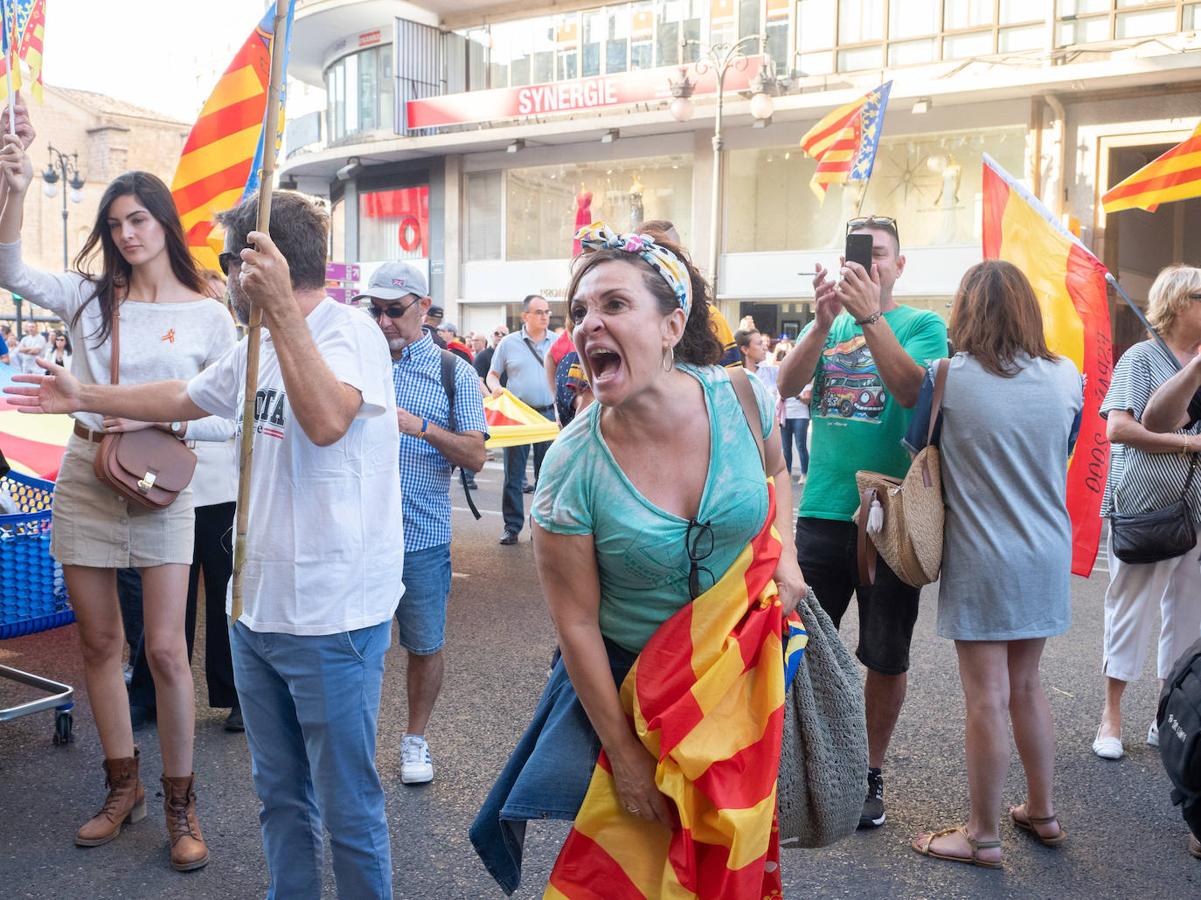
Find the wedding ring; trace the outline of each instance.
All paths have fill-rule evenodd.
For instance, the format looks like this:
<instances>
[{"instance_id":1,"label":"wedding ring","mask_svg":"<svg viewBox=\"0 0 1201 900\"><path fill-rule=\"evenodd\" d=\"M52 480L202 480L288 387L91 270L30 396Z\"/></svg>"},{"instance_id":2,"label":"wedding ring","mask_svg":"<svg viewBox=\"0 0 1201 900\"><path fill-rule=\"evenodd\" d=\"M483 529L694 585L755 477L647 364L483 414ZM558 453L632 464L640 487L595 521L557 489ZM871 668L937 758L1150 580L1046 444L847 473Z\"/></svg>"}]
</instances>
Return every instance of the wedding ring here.
<instances>
[{"instance_id":1,"label":"wedding ring","mask_svg":"<svg viewBox=\"0 0 1201 900\"><path fill-rule=\"evenodd\" d=\"M632 814L638 814L640 811L638 807L631 805L627 804L625 807L628 812Z\"/></svg>"}]
</instances>

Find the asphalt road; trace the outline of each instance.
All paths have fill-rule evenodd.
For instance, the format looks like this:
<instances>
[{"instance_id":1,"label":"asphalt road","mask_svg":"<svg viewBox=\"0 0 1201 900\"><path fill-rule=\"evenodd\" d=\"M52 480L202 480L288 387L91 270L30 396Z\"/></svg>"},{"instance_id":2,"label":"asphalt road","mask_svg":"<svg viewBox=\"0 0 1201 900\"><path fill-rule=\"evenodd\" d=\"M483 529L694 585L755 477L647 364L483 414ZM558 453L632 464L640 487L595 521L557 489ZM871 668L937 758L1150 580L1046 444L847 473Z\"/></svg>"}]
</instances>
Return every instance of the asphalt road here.
<instances>
[{"instance_id":1,"label":"asphalt road","mask_svg":"<svg viewBox=\"0 0 1201 900\"><path fill-rule=\"evenodd\" d=\"M886 769L888 824L820 851L784 852L785 896L888 898L1032 898L1201 897L1201 862L1186 855L1186 830L1172 806L1157 754L1141 742L1155 704L1155 681L1145 678L1127 691L1127 758L1116 763L1101 762L1088 751L1103 698L1099 664L1105 574L1073 585L1074 627L1049 645L1042 670L1057 724L1057 805L1072 839L1058 851L1043 848L1006 825L1004 872L996 872L922 859L906 846L917 830L961 823L966 813L962 703L952 644L934 636L935 592L927 588L914 642L910 692ZM102 801L101 754L83 683L73 626L0 643L0 662L71 682L77 688L76 743L64 749L52 746L53 715L42 714L0 724L0 898L145 898L169 896L231 900L264 896L267 885L245 740L221 730L224 713L205 707L202 666L195 667L198 704L196 746L200 818L213 857L206 869L182 876L170 870L157 789L159 758L154 729L139 733L144 776L153 805L146 819L103 848L81 849L72 845L73 832ZM399 782L399 747L404 699L404 656L393 648L381 712L378 761L387 792L397 898L503 898L471 850L466 830L535 705L555 642L533 570L528 532L517 547L500 547L499 466L494 462L480 475L482 522L473 522L456 487L455 579L448 626L448 677L429 734L438 776L432 786L406 787ZM528 830L523 897L539 897L566 825L536 822ZM1014 804L1023 798L1023 780L1015 752L1005 797ZM29 695L0 680L0 706ZM854 643L854 613L844 625L844 639Z\"/></svg>"}]
</instances>

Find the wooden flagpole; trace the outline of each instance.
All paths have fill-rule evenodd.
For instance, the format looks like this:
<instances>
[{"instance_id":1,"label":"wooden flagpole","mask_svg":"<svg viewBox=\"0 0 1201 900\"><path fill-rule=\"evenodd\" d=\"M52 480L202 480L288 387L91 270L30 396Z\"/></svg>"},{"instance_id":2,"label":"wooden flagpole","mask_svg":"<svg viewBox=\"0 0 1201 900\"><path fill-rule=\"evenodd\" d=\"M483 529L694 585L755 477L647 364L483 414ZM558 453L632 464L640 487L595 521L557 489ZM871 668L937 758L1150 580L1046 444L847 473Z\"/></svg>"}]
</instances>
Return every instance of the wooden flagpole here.
<instances>
[{"instance_id":1,"label":"wooden flagpole","mask_svg":"<svg viewBox=\"0 0 1201 900\"><path fill-rule=\"evenodd\" d=\"M6 73L9 127L9 133L15 134L15 108L12 69L17 60L17 49L14 44L12 31L9 26L9 17L8 0L3 0L2 12L3 16L3 23L8 49L6 64ZM65 181L62 189L66 190L67 187ZM11 13L16 17L16 10Z\"/></svg>"},{"instance_id":2,"label":"wooden flagpole","mask_svg":"<svg viewBox=\"0 0 1201 900\"><path fill-rule=\"evenodd\" d=\"M250 483L252 471L255 414L262 316L261 311L252 305L247 337L247 358L239 467L239 480L236 510L231 618L235 623L242 614L243 569L245 558ZM263 154L259 188L257 230L268 235L276 156L276 133L278 129L283 82L283 68L286 36L285 31L289 0L276 0L266 118L263 131Z\"/></svg>"}]
</instances>

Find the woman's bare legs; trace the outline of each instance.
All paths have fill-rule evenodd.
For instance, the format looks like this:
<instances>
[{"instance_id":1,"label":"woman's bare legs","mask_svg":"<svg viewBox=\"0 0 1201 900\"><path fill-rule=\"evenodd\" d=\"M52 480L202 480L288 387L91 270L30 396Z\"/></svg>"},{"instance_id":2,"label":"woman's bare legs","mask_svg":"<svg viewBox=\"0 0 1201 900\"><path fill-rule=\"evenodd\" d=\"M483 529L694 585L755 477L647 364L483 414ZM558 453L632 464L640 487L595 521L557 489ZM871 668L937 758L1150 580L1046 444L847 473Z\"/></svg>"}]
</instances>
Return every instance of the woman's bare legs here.
<instances>
[{"instance_id":1,"label":"woman's bare legs","mask_svg":"<svg viewBox=\"0 0 1201 900\"><path fill-rule=\"evenodd\" d=\"M110 760L134 756L134 743L130 721L128 696L122 673L122 655L124 637L114 569L66 565L63 570L76 619L86 687L105 757Z\"/></svg>"},{"instance_id":2,"label":"woman's bare legs","mask_svg":"<svg viewBox=\"0 0 1201 900\"><path fill-rule=\"evenodd\" d=\"M158 730L164 774L169 777L186 777L192 774L195 708L191 667L188 659L185 635L185 616L189 566L181 564L166 564L142 569L144 608L144 640L147 658L155 684Z\"/></svg>"},{"instance_id":3,"label":"woman's bare legs","mask_svg":"<svg viewBox=\"0 0 1201 900\"><path fill-rule=\"evenodd\" d=\"M1041 684L1039 666L1046 639L1031 639L1009 642L1008 661L1010 692L1010 713L1016 746L1024 768L1028 787L1027 802L1016 808L1018 816L1040 818L1056 815L1052 795L1055 741L1053 721L1048 700ZM1036 831L1043 837L1052 837L1059 833L1058 823L1034 825ZM1112 685L1117 679L1106 679ZM1121 689L1116 693L1120 701ZM1124 688L1125 682L1116 682Z\"/></svg>"}]
</instances>

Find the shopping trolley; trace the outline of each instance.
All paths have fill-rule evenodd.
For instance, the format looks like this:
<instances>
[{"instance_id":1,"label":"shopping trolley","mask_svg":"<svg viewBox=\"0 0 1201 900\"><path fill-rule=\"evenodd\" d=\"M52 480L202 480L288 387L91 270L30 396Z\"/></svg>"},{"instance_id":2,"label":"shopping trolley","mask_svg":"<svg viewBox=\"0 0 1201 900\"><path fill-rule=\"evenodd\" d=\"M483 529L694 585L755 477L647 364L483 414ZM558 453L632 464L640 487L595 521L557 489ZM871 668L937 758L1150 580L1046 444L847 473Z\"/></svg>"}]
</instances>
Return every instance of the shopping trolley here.
<instances>
[{"instance_id":1,"label":"shopping trolley","mask_svg":"<svg viewBox=\"0 0 1201 900\"><path fill-rule=\"evenodd\" d=\"M0 487L15 501L20 513L0 515L0 639L19 637L70 624L74 620L61 567L50 555L51 510L55 483L12 472L0 478ZM51 709L56 709L54 743L62 746L73 741L73 689L69 685L0 664L0 676L45 692L48 696L0 710L0 722Z\"/></svg>"}]
</instances>

